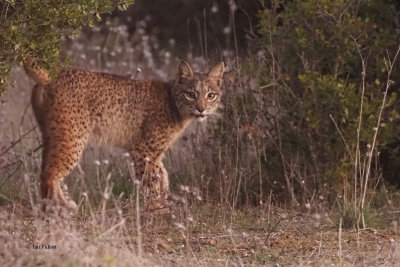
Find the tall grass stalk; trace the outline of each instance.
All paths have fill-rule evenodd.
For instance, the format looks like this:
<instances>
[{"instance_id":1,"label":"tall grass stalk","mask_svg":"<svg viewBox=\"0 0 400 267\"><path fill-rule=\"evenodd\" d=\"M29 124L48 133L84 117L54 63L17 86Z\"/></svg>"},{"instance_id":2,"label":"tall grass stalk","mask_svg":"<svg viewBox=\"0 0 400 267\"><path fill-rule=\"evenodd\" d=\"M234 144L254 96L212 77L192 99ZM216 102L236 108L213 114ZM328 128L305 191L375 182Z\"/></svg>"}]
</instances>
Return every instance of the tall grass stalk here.
<instances>
[{"instance_id":1,"label":"tall grass stalk","mask_svg":"<svg viewBox=\"0 0 400 267\"><path fill-rule=\"evenodd\" d=\"M387 93L393 82L390 78L391 76L394 64L396 61L400 51L400 45L392 61L390 61L390 57L387 58L387 66L388 72L387 77L386 86L383 97L382 104L379 111L379 114L376 126L374 129L374 134L370 151L367 155L367 166L366 166L364 182L361 201L362 221L364 230L366 226L364 215L365 199L368 183L370 175L372 159L376 144L376 141L381 121L382 113L386 104Z\"/></svg>"},{"instance_id":2,"label":"tall grass stalk","mask_svg":"<svg viewBox=\"0 0 400 267\"><path fill-rule=\"evenodd\" d=\"M396 61L400 52L400 45L392 61L389 56L385 61L387 69L387 79L382 101L379 111L376 125L373 129L374 134L373 135L371 148L367 151L365 159L360 152L360 134L362 127L363 108L365 88L366 68L365 60L361 53L359 45L356 43L357 48L361 59L362 69L362 81L361 85L360 108L357 131L356 149L354 159L354 184L353 201L355 216L357 219L357 229L359 226L360 219L364 230L366 228L365 215L366 208L365 203L366 195L370 178L372 160L376 147L376 141L381 124L382 114L386 104L387 94L389 89L394 82L390 79L394 64ZM344 203L345 207L348 203Z\"/></svg>"}]
</instances>

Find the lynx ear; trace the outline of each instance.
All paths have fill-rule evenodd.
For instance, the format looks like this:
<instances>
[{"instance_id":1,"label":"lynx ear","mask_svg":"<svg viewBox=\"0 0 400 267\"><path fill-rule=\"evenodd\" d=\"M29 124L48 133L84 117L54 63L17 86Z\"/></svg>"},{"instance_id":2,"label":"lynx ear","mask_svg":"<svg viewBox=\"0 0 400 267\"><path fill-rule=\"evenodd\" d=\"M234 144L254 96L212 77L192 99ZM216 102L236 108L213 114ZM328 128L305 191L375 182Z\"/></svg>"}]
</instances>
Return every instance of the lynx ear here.
<instances>
[{"instance_id":1,"label":"lynx ear","mask_svg":"<svg viewBox=\"0 0 400 267\"><path fill-rule=\"evenodd\" d=\"M208 75L209 79L215 80L216 81L218 86L221 86L222 82L223 75L224 71L224 62L220 62L220 63L213 67L213 68L209 73Z\"/></svg>"},{"instance_id":2,"label":"lynx ear","mask_svg":"<svg viewBox=\"0 0 400 267\"><path fill-rule=\"evenodd\" d=\"M193 76L193 72L189 64L185 61L181 60L178 65L177 80L180 81L183 79L192 77Z\"/></svg>"}]
</instances>

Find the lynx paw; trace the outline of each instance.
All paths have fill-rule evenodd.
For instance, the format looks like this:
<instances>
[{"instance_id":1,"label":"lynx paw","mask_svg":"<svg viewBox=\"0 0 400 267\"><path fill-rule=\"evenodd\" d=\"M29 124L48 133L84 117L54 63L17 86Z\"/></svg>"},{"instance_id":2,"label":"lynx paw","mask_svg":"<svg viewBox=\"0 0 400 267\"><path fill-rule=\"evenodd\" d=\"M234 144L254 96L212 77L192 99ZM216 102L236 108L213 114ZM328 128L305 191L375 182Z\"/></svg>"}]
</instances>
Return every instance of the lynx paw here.
<instances>
[{"instance_id":1,"label":"lynx paw","mask_svg":"<svg viewBox=\"0 0 400 267\"><path fill-rule=\"evenodd\" d=\"M49 199L43 199L42 202L42 211L48 214L57 213L61 212L62 211L66 211L69 213L75 213L77 210L77 206L75 202L71 200L67 200Z\"/></svg>"},{"instance_id":2,"label":"lynx paw","mask_svg":"<svg viewBox=\"0 0 400 267\"><path fill-rule=\"evenodd\" d=\"M70 210L73 211L77 211L78 208L76 203L72 200L67 200L65 204L65 207Z\"/></svg>"}]
</instances>

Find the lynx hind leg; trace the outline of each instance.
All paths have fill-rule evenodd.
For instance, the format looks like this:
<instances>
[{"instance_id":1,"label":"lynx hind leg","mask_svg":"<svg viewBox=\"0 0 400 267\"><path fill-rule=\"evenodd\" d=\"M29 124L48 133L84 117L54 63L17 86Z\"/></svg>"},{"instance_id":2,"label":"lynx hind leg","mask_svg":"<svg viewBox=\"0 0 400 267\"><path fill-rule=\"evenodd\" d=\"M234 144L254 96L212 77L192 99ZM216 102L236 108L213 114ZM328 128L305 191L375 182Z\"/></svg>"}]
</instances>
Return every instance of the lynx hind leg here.
<instances>
[{"instance_id":1,"label":"lynx hind leg","mask_svg":"<svg viewBox=\"0 0 400 267\"><path fill-rule=\"evenodd\" d=\"M60 185L66 175L68 175L78 162L88 137L74 138L68 138L68 133L60 136L58 132L58 138L53 138L50 140L45 140L44 144L41 179L41 188L42 198L62 205L67 208L75 210L77 206L74 201L66 199L60 187Z\"/></svg>"}]
</instances>

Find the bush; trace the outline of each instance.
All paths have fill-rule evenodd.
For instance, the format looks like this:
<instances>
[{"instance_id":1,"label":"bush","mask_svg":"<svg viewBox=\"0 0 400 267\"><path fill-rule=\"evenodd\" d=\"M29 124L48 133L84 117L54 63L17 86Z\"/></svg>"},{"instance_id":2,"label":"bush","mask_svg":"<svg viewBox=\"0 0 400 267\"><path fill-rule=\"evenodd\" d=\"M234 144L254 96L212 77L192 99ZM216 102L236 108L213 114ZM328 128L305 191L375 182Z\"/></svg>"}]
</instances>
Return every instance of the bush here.
<instances>
[{"instance_id":1,"label":"bush","mask_svg":"<svg viewBox=\"0 0 400 267\"><path fill-rule=\"evenodd\" d=\"M61 67L59 55L60 51L60 37L71 37L75 34L79 33L82 26L93 25L95 21L100 20L100 13L110 12L117 7L124 9L134 1L130 0L123 0L119 1L109 0L102 1L90 0L69 1L47 0L38 2L31 0L27 1L11 0L6 0L0 2L0 37L1 41L0 46L0 93L5 89L6 79L11 69L13 63L19 63L23 61L27 55L38 57L41 61L37 62L43 67L52 70L51 74L55 75Z\"/></svg>"},{"instance_id":2,"label":"bush","mask_svg":"<svg viewBox=\"0 0 400 267\"><path fill-rule=\"evenodd\" d=\"M260 88L273 104L276 133L271 135L272 143L277 145L265 145L266 153L270 159L269 176L280 176L294 193L304 191L304 183L308 182L310 199L316 192L328 192L333 201L338 193L345 193L361 174L372 143L375 131L378 130L377 149L373 155L376 160L372 165L372 178L378 177L382 165L378 164L379 151L391 154L399 152L393 148L400 133L400 129L397 122L398 114L396 108L398 104L397 89L391 86L379 130L376 127L386 84L388 72L388 58L393 58L398 47L400 32L395 20L399 15L400 7L396 1L354 1L296 0L294 1L271 1L271 5L259 13L259 44L263 59L263 71L260 77ZM362 122L358 139L357 132L362 101ZM400 73L397 68L389 79L398 80ZM363 60L367 69L363 71ZM382 171L390 173L389 169Z\"/></svg>"}]
</instances>

